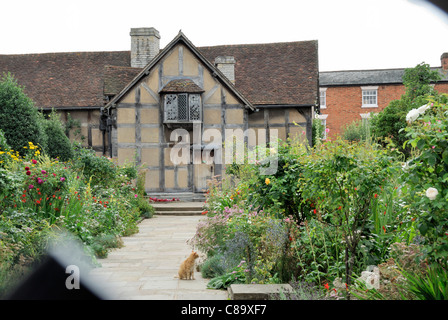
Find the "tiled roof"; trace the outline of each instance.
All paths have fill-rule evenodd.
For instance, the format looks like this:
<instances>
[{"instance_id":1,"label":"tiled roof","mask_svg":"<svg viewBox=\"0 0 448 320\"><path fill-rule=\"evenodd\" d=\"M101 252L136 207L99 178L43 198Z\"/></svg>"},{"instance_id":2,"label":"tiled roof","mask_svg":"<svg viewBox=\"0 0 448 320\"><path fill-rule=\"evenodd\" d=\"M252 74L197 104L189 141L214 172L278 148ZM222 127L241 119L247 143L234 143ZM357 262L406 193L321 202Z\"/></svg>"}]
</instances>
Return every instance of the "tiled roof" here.
<instances>
[{"instance_id":1,"label":"tiled roof","mask_svg":"<svg viewBox=\"0 0 448 320\"><path fill-rule=\"evenodd\" d=\"M26 94L30 96L38 107L98 107L104 105L104 95L113 95L118 93L138 74L141 69L130 67L130 51L119 51L117 52L83 52L14 55L0 55L0 74L4 72L11 72L21 85L25 87ZM318 82L318 62L317 41L304 41L298 42L204 47L197 48L205 58L214 64L214 59L218 56L234 56L236 61L235 70L235 86L253 105L272 104L276 105L280 104L314 105L316 101Z\"/></svg>"},{"instance_id":2,"label":"tiled roof","mask_svg":"<svg viewBox=\"0 0 448 320\"><path fill-rule=\"evenodd\" d=\"M112 66L108 65L105 66L104 77L104 94L112 96L116 94L128 84L141 70L141 68L137 68L117 66Z\"/></svg>"},{"instance_id":3,"label":"tiled roof","mask_svg":"<svg viewBox=\"0 0 448 320\"><path fill-rule=\"evenodd\" d=\"M378 70L365 70L343 71L320 72L320 87L333 86L349 86L370 85L393 84L399 84L403 83L402 77L403 77L405 69L382 69ZM430 68L433 70L438 70L442 78L440 81L448 81L448 77L446 72L443 72L441 68Z\"/></svg>"},{"instance_id":4,"label":"tiled roof","mask_svg":"<svg viewBox=\"0 0 448 320\"><path fill-rule=\"evenodd\" d=\"M106 71L105 65L130 66L130 51L124 51L120 52L90 52L56 53L13 55L0 55L0 75L4 72L10 72L24 89L26 94L31 97L37 107L41 108L60 107L99 107L104 105L103 87Z\"/></svg>"},{"instance_id":5,"label":"tiled roof","mask_svg":"<svg viewBox=\"0 0 448 320\"><path fill-rule=\"evenodd\" d=\"M316 94L318 86L318 41L303 41L299 42L274 43L264 44L236 45L205 47L198 47L198 49L212 64L216 56L232 56L236 59L235 72L235 86L253 105L272 104L289 104L314 105L316 101Z\"/></svg>"},{"instance_id":6,"label":"tiled roof","mask_svg":"<svg viewBox=\"0 0 448 320\"><path fill-rule=\"evenodd\" d=\"M161 92L168 93L170 92L175 93L183 92L188 93L200 93L204 92L204 90L198 86L195 82L189 79L175 79L166 84L161 91Z\"/></svg>"}]
</instances>

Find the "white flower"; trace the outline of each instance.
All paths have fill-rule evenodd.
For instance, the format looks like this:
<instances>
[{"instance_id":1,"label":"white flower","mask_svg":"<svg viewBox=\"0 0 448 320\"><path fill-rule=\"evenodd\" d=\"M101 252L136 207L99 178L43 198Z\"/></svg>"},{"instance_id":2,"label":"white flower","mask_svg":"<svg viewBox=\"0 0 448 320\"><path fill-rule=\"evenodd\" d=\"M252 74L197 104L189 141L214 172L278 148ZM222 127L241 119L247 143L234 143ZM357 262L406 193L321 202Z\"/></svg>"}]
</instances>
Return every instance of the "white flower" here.
<instances>
[{"instance_id":1,"label":"white flower","mask_svg":"<svg viewBox=\"0 0 448 320\"><path fill-rule=\"evenodd\" d=\"M420 114L421 113L417 110L419 109L413 109L409 111L406 117L406 121L408 122L412 122L416 120Z\"/></svg>"},{"instance_id":2,"label":"white flower","mask_svg":"<svg viewBox=\"0 0 448 320\"><path fill-rule=\"evenodd\" d=\"M438 194L438 190L435 188L431 187L426 190L426 195L430 200L434 200Z\"/></svg>"},{"instance_id":3,"label":"white flower","mask_svg":"<svg viewBox=\"0 0 448 320\"><path fill-rule=\"evenodd\" d=\"M419 113L420 114L424 114L426 110L430 108L431 106L432 105L426 104L422 106L417 109Z\"/></svg>"}]
</instances>

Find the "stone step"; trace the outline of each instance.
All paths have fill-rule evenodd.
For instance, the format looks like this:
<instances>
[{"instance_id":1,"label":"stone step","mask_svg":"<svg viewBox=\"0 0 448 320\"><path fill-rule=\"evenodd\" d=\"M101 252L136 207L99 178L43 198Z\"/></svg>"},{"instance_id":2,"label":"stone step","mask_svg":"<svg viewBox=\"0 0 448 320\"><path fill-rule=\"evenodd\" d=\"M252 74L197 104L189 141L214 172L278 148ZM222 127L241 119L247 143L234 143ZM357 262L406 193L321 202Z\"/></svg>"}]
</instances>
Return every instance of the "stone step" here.
<instances>
[{"instance_id":1,"label":"stone step","mask_svg":"<svg viewBox=\"0 0 448 320\"><path fill-rule=\"evenodd\" d=\"M177 202L175 203L151 203L151 204L156 210L161 211L202 211L203 208L202 203L191 205L189 203L181 202Z\"/></svg>"},{"instance_id":2,"label":"stone step","mask_svg":"<svg viewBox=\"0 0 448 320\"><path fill-rule=\"evenodd\" d=\"M202 215L202 211L157 211L157 209L155 213L156 215L173 216L189 216Z\"/></svg>"},{"instance_id":3,"label":"stone step","mask_svg":"<svg viewBox=\"0 0 448 320\"><path fill-rule=\"evenodd\" d=\"M205 193L182 192L181 192L179 193L152 193L148 194L148 198L150 197L160 199L174 199L172 198L179 199L180 201L191 202L204 202L205 200Z\"/></svg>"},{"instance_id":4,"label":"stone step","mask_svg":"<svg viewBox=\"0 0 448 320\"><path fill-rule=\"evenodd\" d=\"M193 215L201 215L203 211L203 202L191 202L175 201L173 202L159 202L151 203L155 210L155 214L160 215L180 215L184 216Z\"/></svg>"}]
</instances>

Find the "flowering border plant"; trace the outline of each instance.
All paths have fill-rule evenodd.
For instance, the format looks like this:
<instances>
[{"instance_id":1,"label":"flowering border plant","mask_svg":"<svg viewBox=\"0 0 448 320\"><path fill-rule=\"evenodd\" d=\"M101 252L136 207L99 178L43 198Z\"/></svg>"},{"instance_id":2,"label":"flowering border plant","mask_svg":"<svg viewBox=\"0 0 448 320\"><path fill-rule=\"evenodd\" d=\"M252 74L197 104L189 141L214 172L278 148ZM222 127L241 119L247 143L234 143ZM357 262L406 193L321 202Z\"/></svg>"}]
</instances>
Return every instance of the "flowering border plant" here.
<instances>
[{"instance_id":1,"label":"flowering border plant","mask_svg":"<svg viewBox=\"0 0 448 320\"><path fill-rule=\"evenodd\" d=\"M426 238L426 244L430 259L434 262L445 262L448 255L448 130L448 95L443 95L428 97L428 103L417 109L413 109L407 114L408 127L404 129L409 140L404 143L412 146L414 157L410 160L405 168L405 181L406 185L405 192L409 206L418 222L418 229L421 235Z\"/></svg>"}]
</instances>

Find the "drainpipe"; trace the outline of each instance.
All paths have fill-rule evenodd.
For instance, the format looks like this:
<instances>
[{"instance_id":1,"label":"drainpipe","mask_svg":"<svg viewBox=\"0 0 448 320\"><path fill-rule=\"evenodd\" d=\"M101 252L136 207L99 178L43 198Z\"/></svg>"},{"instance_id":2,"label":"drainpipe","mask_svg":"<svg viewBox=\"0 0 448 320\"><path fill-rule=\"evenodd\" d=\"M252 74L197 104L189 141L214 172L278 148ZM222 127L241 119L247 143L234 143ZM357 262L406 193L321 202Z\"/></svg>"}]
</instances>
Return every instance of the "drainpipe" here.
<instances>
[{"instance_id":1,"label":"drainpipe","mask_svg":"<svg viewBox=\"0 0 448 320\"><path fill-rule=\"evenodd\" d=\"M112 127L115 123L115 121L109 110L104 110L104 108L101 109L100 124L100 130L102 131L103 137L103 155L106 155L107 151L106 144L106 139L108 140L107 144L109 147L109 155L112 159L113 154L112 147ZM107 138L106 137L107 134Z\"/></svg>"}]
</instances>

